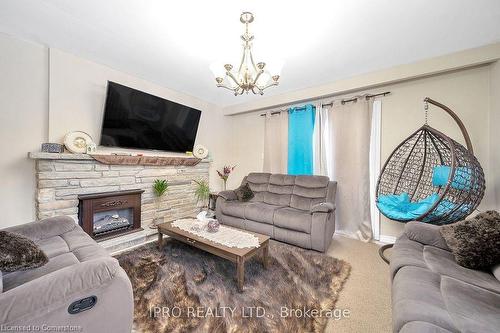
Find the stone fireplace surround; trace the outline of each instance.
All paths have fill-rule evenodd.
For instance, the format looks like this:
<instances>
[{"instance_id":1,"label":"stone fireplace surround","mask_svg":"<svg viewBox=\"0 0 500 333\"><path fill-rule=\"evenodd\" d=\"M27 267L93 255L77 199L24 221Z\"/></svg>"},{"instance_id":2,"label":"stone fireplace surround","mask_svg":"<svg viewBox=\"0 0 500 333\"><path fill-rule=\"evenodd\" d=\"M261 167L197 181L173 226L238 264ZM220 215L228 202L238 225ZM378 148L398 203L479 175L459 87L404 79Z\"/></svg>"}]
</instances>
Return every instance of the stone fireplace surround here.
<instances>
[{"instance_id":1,"label":"stone fireplace surround","mask_svg":"<svg viewBox=\"0 0 500 333\"><path fill-rule=\"evenodd\" d=\"M40 153L29 153L29 157L35 161L36 186L35 201L37 218L41 219L58 215L70 215L78 224L78 195L136 189L144 190L141 202L141 227L147 231L154 217L156 208L152 186L154 180L158 178L165 179L169 182L169 192L163 197L160 207L160 214L164 215L166 220L179 218L195 214L199 211L194 194L196 184L193 180L209 180L209 160L203 160L195 166L160 166L138 165L109 165L100 163L87 154L55 153Z\"/></svg>"}]
</instances>

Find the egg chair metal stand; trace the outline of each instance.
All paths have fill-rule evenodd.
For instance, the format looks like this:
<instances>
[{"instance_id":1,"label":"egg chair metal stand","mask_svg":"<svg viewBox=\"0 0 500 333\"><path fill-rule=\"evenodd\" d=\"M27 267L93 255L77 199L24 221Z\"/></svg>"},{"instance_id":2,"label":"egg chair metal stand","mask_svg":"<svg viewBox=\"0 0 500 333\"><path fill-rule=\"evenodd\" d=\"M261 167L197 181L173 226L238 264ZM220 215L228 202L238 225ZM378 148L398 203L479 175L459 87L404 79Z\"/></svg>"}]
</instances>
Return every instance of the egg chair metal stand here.
<instances>
[{"instance_id":1,"label":"egg chair metal stand","mask_svg":"<svg viewBox=\"0 0 500 333\"><path fill-rule=\"evenodd\" d=\"M485 189L485 181L483 169L474 155L471 139L462 121L449 107L427 97L424 101L425 105L425 124L412 134L395 148L382 168L376 188L377 205L381 213L390 219L400 222L417 221L439 225L449 224L462 219L471 214L477 207L483 198ZM457 124L464 138L467 148L427 124L427 115L429 103L443 110L452 117ZM380 200L391 196L399 200L405 197L407 206L423 203L413 216L391 213L379 206ZM382 252L389 247L384 247L380 252L382 258L387 261Z\"/></svg>"}]
</instances>

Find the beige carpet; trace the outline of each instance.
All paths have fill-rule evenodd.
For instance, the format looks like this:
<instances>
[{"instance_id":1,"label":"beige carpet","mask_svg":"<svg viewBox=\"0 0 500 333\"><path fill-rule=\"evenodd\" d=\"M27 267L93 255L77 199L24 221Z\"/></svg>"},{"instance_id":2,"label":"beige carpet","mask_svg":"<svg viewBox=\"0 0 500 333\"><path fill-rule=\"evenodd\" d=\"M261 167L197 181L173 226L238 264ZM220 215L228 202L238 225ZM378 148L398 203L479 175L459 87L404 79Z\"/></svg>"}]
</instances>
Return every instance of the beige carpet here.
<instances>
[{"instance_id":1,"label":"beige carpet","mask_svg":"<svg viewBox=\"0 0 500 333\"><path fill-rule=\"evenodd\" d=\"M391 315L391 306L390 281L388 265L379 257L378 252L379 245L372 243L366 243L340 236L334 236L334 240L327 253L333 257L347 261L351 264L351 273L349 279L347 280L336 304L336 309L349 309L351 318L345 318L337 321L330 319L324 332L333 332L337 333L344 332L355 333L359 332L380 333L387 333L392 332ZM390 249L387 253L390 259Z\"/></svg>"}]
</instances>

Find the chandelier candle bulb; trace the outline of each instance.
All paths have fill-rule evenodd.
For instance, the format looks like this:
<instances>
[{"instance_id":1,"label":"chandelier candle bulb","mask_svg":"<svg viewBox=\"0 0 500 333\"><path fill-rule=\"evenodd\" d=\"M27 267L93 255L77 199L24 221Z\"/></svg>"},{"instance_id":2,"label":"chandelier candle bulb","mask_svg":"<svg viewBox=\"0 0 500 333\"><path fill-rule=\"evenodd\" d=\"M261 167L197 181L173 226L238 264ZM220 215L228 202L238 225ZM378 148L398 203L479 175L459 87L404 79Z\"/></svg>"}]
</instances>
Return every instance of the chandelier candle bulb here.
<instances>
[{"instance_id":1,"label":"chandelier candle bulb","mask_svg":"<svg viewBox=\"0 0 500 333\"><path fill-rule=\"evenodd\" d=\"M254 21L254 17L252 13L248 12L243 12L240 17L240 21L245 25L245 31L241 38L244 42L243 47L243 54L241 62L237 70L233 72L233 66L230 64L224 64L225 74L222 70L222 66L214 64L209 67L214 74L217 84L215 86L231 90L235 96L251 92L255 94L263 95L264 90L272 86L277 86L279 83L280 74L282 63L276 62L274 70L272 66L267 66L265 62L259 62L255 64L252 52L252 46L251 42L255 38L249 31L249 24Z\"/></svg>"}]
</instances>

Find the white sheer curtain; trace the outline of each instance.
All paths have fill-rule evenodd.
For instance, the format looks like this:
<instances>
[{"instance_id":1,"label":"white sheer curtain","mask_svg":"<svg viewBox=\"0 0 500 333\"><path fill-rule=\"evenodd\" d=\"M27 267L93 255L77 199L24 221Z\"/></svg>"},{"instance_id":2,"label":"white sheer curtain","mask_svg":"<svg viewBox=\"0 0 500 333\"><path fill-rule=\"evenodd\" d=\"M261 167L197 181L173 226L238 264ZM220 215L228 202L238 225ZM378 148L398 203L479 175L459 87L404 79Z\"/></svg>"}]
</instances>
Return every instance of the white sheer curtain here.
<instances>
[{"instance_id":1,"label":"white sheer curtain","mask_svg":"<svg viewBox=\"0 0 500 333\"><path fill-rule=\"evenodd\" d=\"M316 109L316 113L313 143L314 145L313 153L314 169L314 174L319 175L330 176L328 173L328 165L331 164L331 154L329 153L331 150L330 138L329 134L330 132L328 127L329 125L328 116L329 118L329 110L323 107L321 103L318 103L315 105Z\"/></svg>"},{"instance_id":2,"label":"white sheer curtain","mask_svg":"<svg viewBox=\"0 0 500 333\"><path fill-rule=\"evenodd\" d=\"M273 114L268 112L265 117L264 155L263 170L264 172L277 173L287 173L288 149L288 112L282 112Z\"/></svg>"},{"instance_id":3,"label":"white sheer curtain","mask_svg":"<svg viewBox=\"0 0 500 333\"><path fill-rule=\"evenodd\" d=\"M370 148L372 103L364 98L358 98L357 102L343 104L335 102L329 110L321 109L317 112L319 123L317 123L318 133L315 137L315 154L320 162L316 173L328 175L333 180L338 182L336 201L336 221L339 232L352 235L363 241L369 241L373 237L371 220L370 175ZM322 167L322 161L326 161L326 167Z\"/></svg>"},{"instance_id":4,"label":"white sheer curtain","mask_svg":"<svg viewBox=\"0 0 500 333\"><path fill-rule=\"evenodd\" d=\"M380 239L380 214L376 205L376 187L381 168L381 120L382 100L375 100L372 105L371 129L370 144L370 172L369 170L370 178L370 208L373 237L376 241Z\"/></svg>"}]
</instances>

